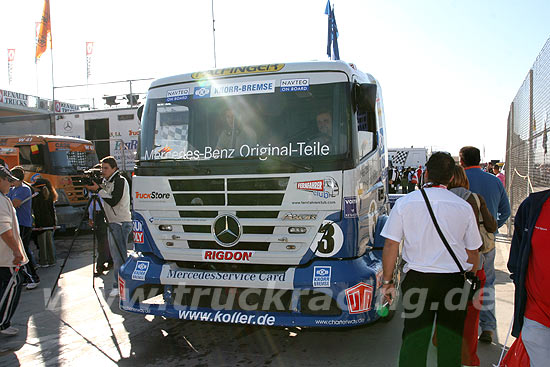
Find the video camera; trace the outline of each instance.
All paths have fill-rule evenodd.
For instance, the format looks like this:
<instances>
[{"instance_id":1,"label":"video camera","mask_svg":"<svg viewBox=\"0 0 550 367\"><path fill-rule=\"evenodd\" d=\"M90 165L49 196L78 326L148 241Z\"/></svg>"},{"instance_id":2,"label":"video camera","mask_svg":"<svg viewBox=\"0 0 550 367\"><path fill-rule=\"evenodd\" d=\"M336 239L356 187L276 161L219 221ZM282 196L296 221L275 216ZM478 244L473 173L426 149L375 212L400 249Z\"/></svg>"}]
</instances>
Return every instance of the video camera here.
<instances>
[{"instance_id":1,"label":"video camera","mask_svg":"<svg viewBox=\"0 0 550 367\"><path fill-rule=\"evenodd\" d=\"M88 186L93 184L94 182L98 185L102 184L103 180L103 178L101 174L101 169L95 168L94 168L87 170L83 171L84 177L80 177L80 183L85 186Z\"/></svg>"}]
</instances>

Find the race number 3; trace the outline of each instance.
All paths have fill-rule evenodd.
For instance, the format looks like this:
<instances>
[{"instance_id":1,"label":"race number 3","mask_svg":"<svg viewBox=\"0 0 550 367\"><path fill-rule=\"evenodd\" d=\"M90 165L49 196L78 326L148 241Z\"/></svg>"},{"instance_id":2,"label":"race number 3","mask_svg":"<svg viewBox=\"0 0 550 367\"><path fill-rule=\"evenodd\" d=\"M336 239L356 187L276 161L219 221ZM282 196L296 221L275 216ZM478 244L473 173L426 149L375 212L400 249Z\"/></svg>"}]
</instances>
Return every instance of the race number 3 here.
<instances>
[{"instance_id":1,"label":"race number 3","mask_svg":"<svg viewBox=\"0 0 550 367\"><path fill-rule=\"evenodd\" d=\"M329 254L333 252L334 248L334 228L332 224L323 224L318 232L324 233L320 241L319 240L317 248L319 252L325 254Z\"/></svg>"},{"instance_id":2,"label":"race number 3","mask_svg":"<svg viewBox=\"0 0 550 367\"><path fill-rule=\"evenodd\" d=\"M333 256L340 251L343 245L343 234L341 229L338 225L331 221L325 220L320 227L319 232L312 243L310 249L314 252L316 256L323 257L329 257Z\"/></svg>"}]
</instances>

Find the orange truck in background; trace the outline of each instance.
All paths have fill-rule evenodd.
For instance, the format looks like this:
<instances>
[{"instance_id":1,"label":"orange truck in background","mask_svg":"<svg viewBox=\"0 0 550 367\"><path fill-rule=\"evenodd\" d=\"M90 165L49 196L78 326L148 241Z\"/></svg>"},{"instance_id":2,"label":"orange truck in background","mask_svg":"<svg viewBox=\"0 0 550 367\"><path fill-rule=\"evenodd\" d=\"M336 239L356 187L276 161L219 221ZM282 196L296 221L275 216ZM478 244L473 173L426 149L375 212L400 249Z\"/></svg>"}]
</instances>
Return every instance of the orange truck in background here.
<instances>
[{"instance_id":1,"label":"orange truck in background","mask_svg":"<svg viewBox=\"0 0 550 367\"><path fill-rule=\"evenodd\" d=\"M83 171L93 167L98 161L94 145L88 140L58 136L44 135L22 135L20 136L0 136L0 156L8 165L10 169L17 165L23 166L25 173L25 181L32 184L39 178L49 179L59 195L56 204L57 223L63 228L75 228L80 224L88 199L82 183Z\"/></svg>"},{"instance_id":2,"label":"orange truck in background","mask_svg":"<svg viewBox=\"0 0 550 367\"><path fill-rule=\"evenodd\" d=\"M6 164L11 168L19 165L19 149L14 147L4 147L0 146L0 157L4 162Z\"/></svg>"}]
</instances>

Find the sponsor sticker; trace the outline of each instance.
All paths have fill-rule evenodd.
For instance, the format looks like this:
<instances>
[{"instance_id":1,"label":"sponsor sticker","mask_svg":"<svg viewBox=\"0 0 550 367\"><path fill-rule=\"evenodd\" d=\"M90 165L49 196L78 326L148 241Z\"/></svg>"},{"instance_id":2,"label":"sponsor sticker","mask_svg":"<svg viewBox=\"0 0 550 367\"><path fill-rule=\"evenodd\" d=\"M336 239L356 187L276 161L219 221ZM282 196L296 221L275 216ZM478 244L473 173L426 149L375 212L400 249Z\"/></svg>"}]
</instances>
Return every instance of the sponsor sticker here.
<instances>
[{"instance_id":1,"label":"sponsor sticker","mask_svg":"<svg viewBox=\"0 0 550 367\"><path fill-rule=\"evenodd\" d=\"M188 99L191 92L190 88L183 88L181 89L176 89L167 91L166 100L166 102L169 102L182 100L186 100Z\"/></svg>"},{"instance_id":2,"label":"sponsor sticker","mask_svg":"<svg viewBox=\"0 0 550 367\"><path fill-rule=\"evenodd\" d=\"M339 195L339 188L338 184L334 178L330 177L325 177L324 179L320 180L297 182L297 189L299 190L306 191L311 193L315 196L324 199L328 199L336 197Z\"/></svg>"},{"instance_id":3,"label":"sponsor sticker","mask_svg":"<svg viewBox=\"0 0 550 367\"><path fill-rule=\"evenodd\" d=\"M127 300L125 290L125 282L119 275L118 279L119 291L120 300L125 301Z\"/></svg>"},{"instance_id":4,"label":"sponsor sticker","mask_svg":"<svg viewBox=\"0 0 550 367\"><path fill-rule=\"evenodd\" d=\"M295 269L288 269L284 272L266 272L252 273L219 271L209 271L184 269L168 265L163 265L159 279L162 284L182 284L194 286L211 286L220 285L226 287L249 287L254 289L261 288L268 288L276 285L276 289L293 289L293 285Z\"/></svg>"},{"instance_id":5,"label":"sponsor sticker","mask_svg":"<svg viewBox=\"0 0 550 367\"><path fill-rule=\"evenodd\" d=\"M194 99L205 98L209 98L210 96L211 90L211 86L200 86L194 88L194 94L193 92L194 98Z\"/></svg>"},{"instance_id":6,"label":"sponsor sticker","mask_svg":"<svg viewBox=\"0 0 550 367\"><path fill-rule=\"evenodd\" d=\"M137 261L134 271L132 274L132 280L144 281L145 279L146 274L149 268L149 261Z\"/></svg>"},{"instance_id":7,"label":"sponsor sticker","mask_svg":"<svg viewBox=\"0 0 550 367\"><path fill-rule=\"evenodd\" d=\"M144 244L144 236L143 227L142 223L138 220L134 220L133 223L133 235L134 243Z\"/></svg>"},{"instance_id":8,"label":"sponsor sticker","mask_svg":"<svg viewBox=\"0 0 550 367\"><path fill-rule=\"evenodd\" d=\"M352 314L363 313L371 310L371 306L373 293L373 288L371 285L361 282L354 286L345 290L349 313Z\"/></svg>"},{"instance_id":9,"label":"sponsor sticker","mask_svg":"<svg viewBox=\"0 0 550 367\"><path fill-rule=\"evenodd\" d=\"M286 92L305 91L309 90L309 79L305 78L302 78L298 79L289 79L281 80L280 88L280 92Z\"/></svg>"},{"instance_id":10,"label":"sponsor sticker","mask_svg":"<svg viewBox=\"0 0 550 367\"><path fill-rule=\"evenodd\" d=\"M330 287L331 279L331 266L314 266L313 281L313 287Z\"/></svg>"},{"instance_id":11,"label":"sponsor sticker","mask_svg":"<svg viewBox=\"0 0 550 367\"><path fill-rule=\"evenodd\" d=\"M179 310L178 313L179 319L188 320L206 321L211 322L240 324L257 325L265 325L272 326L275 324L276 320L275 316L269 314L261 315L251 315L240 312L236 312L230 313L221 311L213 312L186 310Z\"/></svg>"},{"instance_id":12,"label":"sponsor sticker","mask_svg":"<svg viewBox=\"0 0 550 367\"><path fill-rule=\"evenodd\" d=\"M266 93L273 93L275 90L275 80L266 80L264 81L252 81L235 83L221 84L211 85L211 97L219 97L237 95L259 94Z\"/></svg>"},{"instance_id":13,"label":"sponsor sticker","mask_svg":"<svg viewBox=\"0 0 550 367\"><path fill-rule=\"evenodd\" d=\"M342 249L344 238L343 233L339 225L329 220L324 220L317 235L309 248L319 257L331 257L337 254Z\"/></svg>"},{"instance_id":14,"label":"sponsor sticker","mask_svg":"<svg viewBox=\"0 0 550 367\"><path fill-rule=\"evenodd\" d=\"M298 190L311 191L324 191L324 180L318 180L314 181L311 181L297 182L297 188Z\"/></svg>"},{"instance_id":15,"label":"sponsor sticker","mask_svg":"<svg viewBox=\"0 0 550 367\"><path fill-rule=\"evenodd\" d=\"M344 197L344 217L347 218L357 218L357 201L356 197Z\"/></svg>"},{"instance_id":16,"label":"sponsor sticker","mask_svg":"<svg viewBox=\"0 0 550 367\"><path fill-rule=\"evenodd\" d=\"M135 199L146 199L164 201L170 198L172 194L168 193L161 193L153 191L154 192L146 193L136 191Z\"/></svg>"},{"instance_id":17,"label":"sponsor sticker","mask_svg":"<svg viewBox=\"0 0 550 367\"><path fill-rule=\"evenodd\" d=\"M203 260L215 261L220 262L250 262L250 260L253 256L255 252L253 251L224 250L223 250L203 250L202 254Z\"/></svg>"},{"instance_id":18,"label":"sponsor sticker","mask_svg":"<svg viewBox=\"0 0 550 367\"><path fill-rule=\"evenodd\" d=\"M40 177L41 179L41 174L39 173L34 173L36 174L32 175L30 179L31 183L35 183Z\"/></svg>"}]
</instances>

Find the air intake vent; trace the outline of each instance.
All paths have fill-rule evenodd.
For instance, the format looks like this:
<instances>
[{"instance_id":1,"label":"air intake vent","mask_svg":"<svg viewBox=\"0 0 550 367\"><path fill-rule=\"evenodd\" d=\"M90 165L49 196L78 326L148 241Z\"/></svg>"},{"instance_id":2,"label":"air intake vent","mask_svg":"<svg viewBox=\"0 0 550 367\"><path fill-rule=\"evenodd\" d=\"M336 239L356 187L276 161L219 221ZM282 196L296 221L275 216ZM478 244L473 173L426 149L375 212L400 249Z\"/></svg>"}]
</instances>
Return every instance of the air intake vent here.
<instances>
[{"instance_id":1,"label":"air intake vent","mask_svg":"<svg viewBox=\"0 0 550 367\"><path fill-rule=\"evenodd\" d=\"M195 180L169 180L172 191L225 191L224 183L224 179L197 179Z\"/></svg>"},{"instance_id":2,"label":"air intake vent","mask_svg":"<svg viewBox=\"0 0 550 367\"><path fill-rule=\"evenodd\" d=\"M228 194L228 205L243 206L247 205L254 206L277 206L281 205L283 200L284 194Z\"/></svg>"},{"instance_id":3,"label":"air intake vent","mask_svg":"<svg viewBox=\"0 0 550 367\"><path fill-rule=\"evenodd\" d=\"M273 191L286 190L289 178L287 177L282 177L280 178L263 178L247 179L249 178L241 179L228 179L228 191Z\"/></svg>"},{"instance_id":4,"label":"air intake vent","mask_svg":"<svg viewBox=\"0 0 550 367\"><path fill-rule=\"evenodd\" d=\"M225 205L225 199L224 194L174 194L176 205L181 206L194 206L192 205L201 206L221 206Z\"/></svg>"},{"instance_id":5,"label":"air intake vent","mask_svg":"<svg viewBox=\"0 0 550 367\"><path fill-rule=\"evenodd\" d=\"M218 215L218 211L179 211L179 214L181 218L214 218Z\"/></svg>"},{"instance_id":6,"label":"air intake vent","mask_svg":"<svg viewBox=\"0 0 550 367\"><path fill-rule=\"evenodd\" d=\"M279 212L277 211L237 211L235 215L239 218L278 218Z\"/></svg>"}]
</instances>

